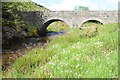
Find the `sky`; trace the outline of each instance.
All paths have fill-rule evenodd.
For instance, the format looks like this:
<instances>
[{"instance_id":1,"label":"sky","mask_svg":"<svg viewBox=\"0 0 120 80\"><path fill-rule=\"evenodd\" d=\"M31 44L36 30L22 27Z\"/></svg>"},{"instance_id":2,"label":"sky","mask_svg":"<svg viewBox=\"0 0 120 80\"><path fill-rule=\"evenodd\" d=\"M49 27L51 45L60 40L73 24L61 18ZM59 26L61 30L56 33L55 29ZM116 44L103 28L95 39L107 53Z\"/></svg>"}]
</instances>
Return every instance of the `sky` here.
<instances>
[{"instance_id":1,"label":"sky","mask_svg":"<svg viewBox=\"0 0 120 80\"><path fill-rule=\"evenodd\" d=\"M74 10L75 6L85 6L89 8L91 10L118 10L118 4L119 0L32 0L33 2L37 2L36 3L46 7L47 8L54 11L55 9L55 11L68 10Z\"/></svg>"}]
</instances>

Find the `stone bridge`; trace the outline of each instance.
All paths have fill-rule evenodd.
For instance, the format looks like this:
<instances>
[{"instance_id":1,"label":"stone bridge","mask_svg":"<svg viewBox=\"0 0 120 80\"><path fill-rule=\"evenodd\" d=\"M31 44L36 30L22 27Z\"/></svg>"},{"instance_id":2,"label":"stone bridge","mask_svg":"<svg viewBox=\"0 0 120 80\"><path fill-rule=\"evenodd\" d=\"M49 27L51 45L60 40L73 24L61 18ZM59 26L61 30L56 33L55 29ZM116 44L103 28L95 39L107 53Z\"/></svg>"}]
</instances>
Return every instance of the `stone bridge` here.
<instances>
[{"instance_id":1,"label":"stone bridge","mask_svg":"<svg viewBox=\"0 0 120 80\"><path fill-rule=\"evenodd\" d=\"M118 22L118 12L116 11L36 11L34 12L19 12L19 13L22 17L25 22L30 25L39 27L39 33L40 35L44 35L47 27L53 22L58 21L62 21L64 22L72 28L79 27L77 28L82 27L80 26L86 22L91 21L95 21L99 22L103 24L114 22Z\"/></svg>"}]
</instances>

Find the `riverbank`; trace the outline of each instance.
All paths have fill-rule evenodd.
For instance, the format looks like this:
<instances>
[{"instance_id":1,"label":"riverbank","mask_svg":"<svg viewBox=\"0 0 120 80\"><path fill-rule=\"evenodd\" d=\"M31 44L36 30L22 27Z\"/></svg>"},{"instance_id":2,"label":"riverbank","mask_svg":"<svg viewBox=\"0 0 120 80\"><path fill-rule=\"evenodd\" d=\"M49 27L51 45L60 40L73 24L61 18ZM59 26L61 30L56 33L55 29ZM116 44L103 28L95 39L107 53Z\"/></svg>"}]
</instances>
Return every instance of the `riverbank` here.
<instances>
[{"instance_id":1,"label":"riverbank","mask_svg":"<svg viewBox=\"0 0 120 80\"><path fill-rule=\"evenodd\" d=\"M10 44L3 46L2 51L2 55L1 53L2 59L2 70L4 71L8 70L11 65L13 64L16 59L22 56L30 51L31 49L39 47L43 48L54 38L59 35L62 35L66 33L66 31L63 31L59 32L47 32L47 34L43 37L32 37L21 39L17 39L13 41L12 39L12 42Z\"/></svg>"},{"instance_id":2,"label":"riverbank","mask_svg":"<svg viewBox=\"0 0 120 80\"><path fill-rule=\"evenodd\" d=\"M10 70L6 72L4 72L3 77L14 78L62 78L84 78L82 77L91 78L109 78L113 77L112 78L118 77L118 52L118 28L117 24L107 24L102 26L100 25L95 25L91 28L85 28L81 30L77 29L72 29L64 35L58 36L51 41L45 48L35 48L29 51L28 53L21 57L17 59L13 65L12 65Z\"/></svg>"}]
</instances>

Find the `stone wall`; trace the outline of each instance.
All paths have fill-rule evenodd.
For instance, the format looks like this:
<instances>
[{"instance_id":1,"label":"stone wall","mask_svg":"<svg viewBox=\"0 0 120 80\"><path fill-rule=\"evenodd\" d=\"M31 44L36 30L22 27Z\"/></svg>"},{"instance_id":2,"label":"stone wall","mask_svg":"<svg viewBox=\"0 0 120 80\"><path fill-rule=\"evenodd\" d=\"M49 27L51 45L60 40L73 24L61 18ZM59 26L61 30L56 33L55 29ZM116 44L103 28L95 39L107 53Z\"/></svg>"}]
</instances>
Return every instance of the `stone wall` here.
<instances>
[{"instance_id":1,"label":"stone wall","mask_svg":"<svg viewBox=\"0 0 120 80\"><path fill-rule=\"evenodd\" d=\"M44 33L45 30L50 23L57 21L63 21L72 28L76 27L80 27L83 23L88 21L91 20L95 20L100 22L101 23L106 24L104 23L118 22L118 12L116 11L37 11L33 12L19 12L19 13L22 17L25 22L30 25L39 27L40 31L40 33Z\"/></svg>"},{"instance_id":2,"label":"stone wall","mask_svg":"<svg viewBox=\"0 0 120 80\"><path fill-rule=\"evenodd\" d=\"M118 16L117 18L118 14L117 11L46 11L45 13L44 11L43 17L44 15L44 19L46 22L52 19L58 19L62 20L66 23L72 27L75 27L72 25L78 25L76 26L80 27L82 23L86 22L88 20L97 20L104 24L104 23L117 22L118 20L117 21Z\"/></svg>"},{"instance_id":3,"label":"stone wall","mask_svg":"<svg viewBox=\"0 0 120 80\"><path fill-rule=\"evenodd\" d=\"M33 11L31 12L17 12L18 15L21 16L22 20L27 24L33 26L35 26L40 27L43 23L43 17L42 19L43 12L36 12L38 11L34 12Z\"/></svg>"}]
</instances>

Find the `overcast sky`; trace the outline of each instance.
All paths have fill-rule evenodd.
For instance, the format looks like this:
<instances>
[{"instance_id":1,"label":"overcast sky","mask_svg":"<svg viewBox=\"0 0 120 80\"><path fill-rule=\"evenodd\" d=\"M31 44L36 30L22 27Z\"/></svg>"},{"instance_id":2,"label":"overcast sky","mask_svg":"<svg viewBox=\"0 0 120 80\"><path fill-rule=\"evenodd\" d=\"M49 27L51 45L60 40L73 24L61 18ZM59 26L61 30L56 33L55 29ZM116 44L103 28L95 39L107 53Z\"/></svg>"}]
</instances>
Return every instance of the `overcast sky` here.
<instances>
[{"instance_id":1,"label":"overcast sky","mask_svg":"<svg viewBox=\"0 0 120 80\"><path fill-rule=\"evenodd\" d=\"M44 6L49 9L52 10L74 10L74 7L77 6L85 6L89 7L90 10L118 10L118 4L119 0L32 0L32 1Z\"/></svg>"}]
</instances>

